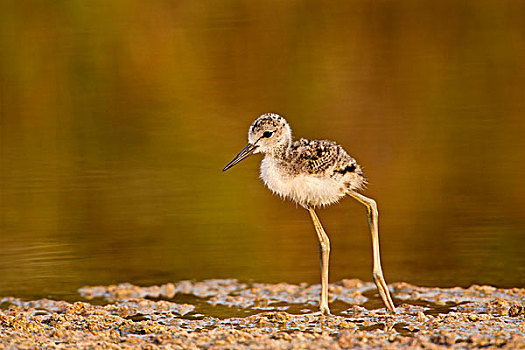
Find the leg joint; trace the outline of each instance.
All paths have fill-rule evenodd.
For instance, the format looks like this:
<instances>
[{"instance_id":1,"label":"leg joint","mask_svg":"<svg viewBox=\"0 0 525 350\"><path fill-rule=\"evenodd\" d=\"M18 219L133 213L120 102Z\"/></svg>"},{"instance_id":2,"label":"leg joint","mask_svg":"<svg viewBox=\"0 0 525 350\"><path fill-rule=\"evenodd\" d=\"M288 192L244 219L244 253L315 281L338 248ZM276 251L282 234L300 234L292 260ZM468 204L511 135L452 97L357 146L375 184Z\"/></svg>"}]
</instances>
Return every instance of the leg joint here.
<instances>
[{"instance_id":1,"label":"leg joint","mask_svg":"<svg viewBox=\"0 0 525 350\"><path fill-rule=\"evenodd\" d=\"M380 281L384 278L382 272L375 272L374 270L373 274L373 278L376 283L379 281Z\"/></svg>"},{"instance_id":2,"label":"leg joint","mask_svg":"<svg viewBox=\"0 0 525 350\"><path fill-rule=\"evenodd\" d=\"M319 244L319 249L324 253L329 253L330 251L330 245L329 241L325 242L324 241L320 241Z\"/></svg>"},{"instance_id":3,"label":"leg joint","mask_svg":"<svg viewBox=\"0 0 525 350\"><path fill-rule=\"evenodd\" d=\"M367 206L370 214L376 217L378 217L379 214L377 204L375 200L371 199L368 200L370 200Z\"/></svg>"}]
</instances>

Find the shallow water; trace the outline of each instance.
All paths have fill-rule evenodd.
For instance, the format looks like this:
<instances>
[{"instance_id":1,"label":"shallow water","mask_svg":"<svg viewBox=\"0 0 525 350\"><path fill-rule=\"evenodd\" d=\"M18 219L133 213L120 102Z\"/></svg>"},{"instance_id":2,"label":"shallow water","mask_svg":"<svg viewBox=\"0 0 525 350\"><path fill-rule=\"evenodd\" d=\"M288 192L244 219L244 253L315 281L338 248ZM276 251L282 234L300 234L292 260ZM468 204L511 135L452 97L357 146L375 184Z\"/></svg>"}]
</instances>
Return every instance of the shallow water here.
<instances>
[{"instance_id":1,"label":"shallow water","mask_svg":"<svg viewBox=\"0 0 525 350\"><path fill-rule=\"evenodd\" d=\"M244 146L248 127L256 116L269 110L284 114L298 137L334 139L344 146L363 166L369 181L367 194L379 202L382 254L386 280L436 286L467 286L473 283L510 287L525 287L525 145L524 130L525 53L524 6L520 2L480 1L473 4L452 1L394 4L387 2L339 2L327 6L289 2L223 2L159 1L152 4L138 1L53 2L30 1L21 3L3 2L0 6L0 263L0 295L76 299L79 286L128 282L144 285L187 279L234 278L249 282L319 283L316 237L306 211L269 193L258 179L259 158L254 156L223 174L220 170ZM332 242L331 281L352 278L371 280L371 250L364 209L349 199L319 213Z\"/></svg>"}]
</instances>

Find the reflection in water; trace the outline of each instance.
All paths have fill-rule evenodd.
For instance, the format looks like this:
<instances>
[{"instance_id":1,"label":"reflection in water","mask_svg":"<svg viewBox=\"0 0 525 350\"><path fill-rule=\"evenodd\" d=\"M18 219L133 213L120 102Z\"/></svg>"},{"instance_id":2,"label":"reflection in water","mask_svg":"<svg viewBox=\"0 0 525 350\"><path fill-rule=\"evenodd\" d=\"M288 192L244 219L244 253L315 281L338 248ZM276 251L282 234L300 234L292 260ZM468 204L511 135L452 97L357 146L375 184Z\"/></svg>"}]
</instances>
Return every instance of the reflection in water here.
<instances>
[{"instance_id":1,"label":"reflection in water","mask_svg":"<svg viewBox=\"0 0 525 350\"><path fill-rule=\"evenodd\" d=\"M258 179L258 159L247 160L242 171L221 174L222 167L246 141L246 125L263 112L280 112L300 137L335 139L363 165L370 182L367 193L379 202L383 262L386 280L445 286L487 283L505 287L525 285L525 259L521 251L525 240L525 160L524 147L525 35L521 20L525 14L524 5L485 0L470 4L451 1L415 4L361 1L327 6L279 1L267 7L264 2L105 2L9 3L0 4L0 231L0 294L24 296L76 296L76 287L128 281L139 284L156 284L184 279L228 278L317 283L319 275L315 234L306 213L268 193ZM331 281L352 277L371 280L371 251L364 210L350 199L319 213L332 242Z\"/></svg>"}]
</instances>

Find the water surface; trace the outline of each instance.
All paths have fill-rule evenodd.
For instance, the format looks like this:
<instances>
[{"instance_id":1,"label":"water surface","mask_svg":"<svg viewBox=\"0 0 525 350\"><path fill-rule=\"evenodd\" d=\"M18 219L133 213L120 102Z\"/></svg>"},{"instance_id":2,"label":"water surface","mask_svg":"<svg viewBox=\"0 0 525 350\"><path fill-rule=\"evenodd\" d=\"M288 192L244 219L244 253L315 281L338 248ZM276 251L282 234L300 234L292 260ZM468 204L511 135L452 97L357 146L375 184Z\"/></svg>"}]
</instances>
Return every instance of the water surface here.
<instances>
[{"instance_id":1,"label":"water surface","mask_svg":"<svg viewBox=\"0 0 525 350\"><path fill-rule=\"evenodd\" d=\"M510 287L525 287L525 152L525 64L524 3L483 0L471 3L454 1L406 3L356 1L321 4L298 2L229 1L225 2L159 1L152 3L134 1L48 2L44 1L2 2L0 13L0 295L78 299L77 287L124 282L149 285L189 279L228 278L260 282L319 283L316 236L306 211L269 193L258 178L259 158L255 156L223 174L221 170L245 144L248 125L262 112L279 112L288 119L297 137L334 139L361 163L370 182L366 193L379 202L381 247L386 280L434 286L467 286L474 283ZM354 277L371 281L371 249L364 208L350 199L318 213L332 241L331 281Z\"/></svg>"}]
</instances>

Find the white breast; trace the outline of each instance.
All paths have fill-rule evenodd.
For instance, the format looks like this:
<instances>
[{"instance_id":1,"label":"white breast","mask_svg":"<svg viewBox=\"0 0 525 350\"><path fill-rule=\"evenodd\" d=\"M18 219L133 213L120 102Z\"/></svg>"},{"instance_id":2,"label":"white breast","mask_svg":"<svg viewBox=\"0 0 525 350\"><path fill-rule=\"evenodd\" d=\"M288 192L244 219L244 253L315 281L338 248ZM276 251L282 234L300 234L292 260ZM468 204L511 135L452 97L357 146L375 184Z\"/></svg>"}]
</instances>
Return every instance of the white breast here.
<instances>
[{"instance_id":1,"label":"white breast","mask_svg":"<svg viewBox=\"0 0 525 350\"><path fill-rule=\"evenodd\" d=\"M336 179L324 176L298 173L294 174L281 166L273 157L266 155L261 164L261 177L268 188L283 197L287 197L296 202L304 206L310 204L310 205L321 206L328 205L337 202L341 197L345 195L345 187L342 183L341 179Z\"/></svg>"}]
</instances>

